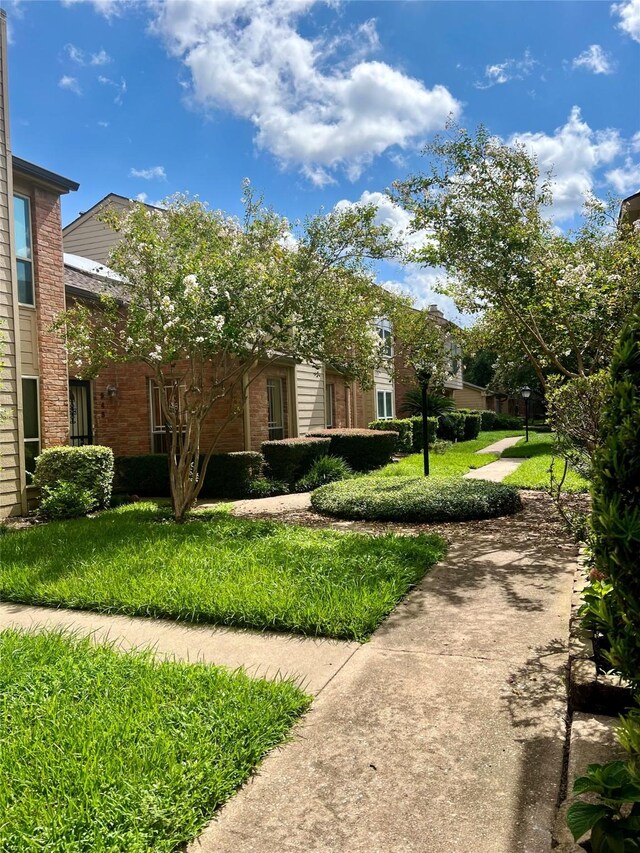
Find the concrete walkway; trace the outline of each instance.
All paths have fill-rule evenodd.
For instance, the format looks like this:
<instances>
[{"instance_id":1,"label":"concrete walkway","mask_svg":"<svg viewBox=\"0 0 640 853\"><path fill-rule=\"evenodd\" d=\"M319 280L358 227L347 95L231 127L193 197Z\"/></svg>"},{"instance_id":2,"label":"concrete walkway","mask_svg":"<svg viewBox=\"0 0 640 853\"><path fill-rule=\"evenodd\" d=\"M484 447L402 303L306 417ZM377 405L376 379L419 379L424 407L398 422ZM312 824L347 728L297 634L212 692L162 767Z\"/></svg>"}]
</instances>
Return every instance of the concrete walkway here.
<instances>
[{"instance_id":1,"label":"concrete walkway","mask_svg":"<svg viewBox=\"0 0 640 853\"><path fill-rule=\"evenodd\" d=\"M254 677L276 678L282 676L295 677L307 692L317 695L359 647L358 643L203 625L191 625L168 620L121 616L0 602L0 629L17 628L29 630L64 629L91 636L97 642L111 641L124 650L135 648L152 648L158 655L188 661L200 661L236 669L243 666Z\"/></svg>"},{"instance_id":2,"label":"concrete walkway","mask_svg":"<svg viewBox=\"0 0 640 853\"><path fill-rule=\"evenodd\" d=\"M486 480L496 482L501 482L507 476L517 469L525 459L504 459L499 459L480 468L471 470L464 475L464 478L473 479Z\"/></svg>"},{"instance_id":3,"label":"concrete walkway","mask_svg":"<svg viewBox=\"0 0 640 853\"><path fill-rule=\"evenodd\" d=\"M516 436L503 439L475 452L478 454L499 454L518 443L521 440L522 436Z\"/></svg>"},{"instance_id":4,"label":"concrete walkway","mask_svg":"<svg viewBox=\"0 0 640 853\"><path fill-rule=\"evenodd\" d=\"M543 853L549 852L562 770L565 733L567 643L575 550L538 509L544 502L526 501L524 514L462 526L446 561L433 571L365 645L359 648L320 694L292 743L268 756L260 770L189 849L191 853L416 853Z\"/></svg>"}]
</instances>

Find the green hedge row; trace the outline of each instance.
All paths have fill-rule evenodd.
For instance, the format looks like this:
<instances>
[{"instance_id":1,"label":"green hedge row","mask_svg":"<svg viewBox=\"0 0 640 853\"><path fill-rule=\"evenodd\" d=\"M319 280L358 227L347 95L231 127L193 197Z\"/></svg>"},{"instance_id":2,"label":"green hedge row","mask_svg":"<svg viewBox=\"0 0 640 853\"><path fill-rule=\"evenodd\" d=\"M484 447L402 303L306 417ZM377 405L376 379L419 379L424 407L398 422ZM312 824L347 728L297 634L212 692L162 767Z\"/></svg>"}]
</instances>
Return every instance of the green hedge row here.
<instances>
[{"instance_id":1,"label":"green hedge row","mask_svg":"<svg viewBox=\"0 0 640 853\"><path fill-rule=\"evenodd\" d=\"M397 450L399 437L397 431L381 431L369 429L329 429L309 432L310 437L331 438L329 449L331 455L340 457L345 460L353 471L369 471L383 466L389 462L393 454Z\"/></svg>"},{"instance_id":2,"label":"green hedge row","mask_svg":"<svg viewBox=\"0 0 640 853\"><path fill-rule=\"evenodd\" d=\"M276 480L285 482L291 485L306 475L316 460L329 454L331 440L327 437L314 438L308 437L300 437L269 441L265 441L261 445L262 453L268 469L269 476Z\"/></svg>"},{"instance_id":3,"label":"green hedge row","mask_svg":"<svg viewBox=\"0 0 640 853\"><path fill-rule=\"evenodd\" d=\"M369 423L368 428L383 431L397 431L399 436L398 450L402 452L421 452L423 448L422 416L412 416L404 419L395 419L377 420ZM436 417L428 417L428 438L430 445L435 440L438 420Z\"/></svg>"},{"instance_id":4,"label":"green hedge row","mask_svg":"<svg viewBox=\"0 0 640 853\"><path fill-rule=\"evenodd\" d=\"M251 482L259 476L264 459L260 453L247 451L225 454L213 454L210 459L200 497L242 497L248 493ZM119 493L144 497L170 497L170 487L167 454L149 454L129 457L116 457L114 490Z\"/></svg>"}]
</instances>

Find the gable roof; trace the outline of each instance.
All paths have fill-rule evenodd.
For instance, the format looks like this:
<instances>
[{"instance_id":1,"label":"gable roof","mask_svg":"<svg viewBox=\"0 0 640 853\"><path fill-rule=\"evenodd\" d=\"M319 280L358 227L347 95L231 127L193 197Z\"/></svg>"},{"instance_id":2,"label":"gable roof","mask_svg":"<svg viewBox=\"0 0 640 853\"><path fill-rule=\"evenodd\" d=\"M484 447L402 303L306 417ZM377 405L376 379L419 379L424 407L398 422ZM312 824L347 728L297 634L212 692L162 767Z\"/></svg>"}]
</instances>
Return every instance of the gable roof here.
<instances>
[{"instance_id":1,"label":"gable roof","mask_svg":"<svg viewBox=\"0 0 640 853\"><path fill-rule=\"evenodd\" d=\"M91 217L102 208L115 201L120 206L125 206L122 204L137 203L143 203L148 209L158 209L157 207L116 193L109 193L101 199L86 211L82 212L62 229L63 236L74 231L77 227Z\"/></svg>"}]
</instances>

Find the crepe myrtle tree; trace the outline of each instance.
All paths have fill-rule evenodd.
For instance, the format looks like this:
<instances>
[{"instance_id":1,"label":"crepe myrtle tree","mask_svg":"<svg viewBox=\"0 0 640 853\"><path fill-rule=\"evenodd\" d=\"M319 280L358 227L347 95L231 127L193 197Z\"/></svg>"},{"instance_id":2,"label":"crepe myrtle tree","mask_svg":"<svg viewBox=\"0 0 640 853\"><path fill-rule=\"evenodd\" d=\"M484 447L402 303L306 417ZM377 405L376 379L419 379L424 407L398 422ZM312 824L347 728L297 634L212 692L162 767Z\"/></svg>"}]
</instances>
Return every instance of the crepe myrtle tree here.
<instances>
[{"instance_id":1,"label":"crepe myrtle tree","mask_svg":"<svg viewBox=\"0 0 640 853\"><path fill-rule=\"evenodd\" d=\"M247 400L249 386L270 364L284 355L309 362L336 364L348 380L368 384L373 370L383 359L380 342L373 325L376 317L387 315L393 297L374 284L368 263L399 251L387 228L375 223L375 207L363 205L312 217L292 228L286 219L264 206L244 182L244 219L238 220L184 195L171 198L163 209L149 209L139 202L125 212L108 209L101 218L120 235L108 263L122 278L115 294L102 297L98 307L76 306L58 317L57 326L65 336L69 357L81 375L94 376L107 364L129 362L145 363L151 369L159 394L160 409L170 437L168 460L173 511L176 521L181 522L197 497L219 436L230 420L240 415ZM232 401L227 420L217 426L215 437L204 445L203 424L214 405L225 397Z\"/></svg>"},{"instance_id":2,"label":"crepe myrtle tree","mask_svg":"<svg viewBox=\"0 0 640 853\"><path fill-rule=\"evenodd\" d=\"M607 366L621 326L640 296L640 232L616 218L619 205L612 201L609 206L587 199L582 225L576 232L563 234L553 227L549 217L553 197L551 175L541 176L537 163L522 145L504 143L481 126L474 134L452 123L447 131L425 149L428 170L411 176L395 185L395 199L412 213L412 227L427 236L412 258L423 265L443 267L448 275L443 291L453 297L459 309L481 314L480 327L486 346L510 359L515 347L530 362L543 389L551 372L566 379L589 375Z\"/></svg>"}]
</instances>

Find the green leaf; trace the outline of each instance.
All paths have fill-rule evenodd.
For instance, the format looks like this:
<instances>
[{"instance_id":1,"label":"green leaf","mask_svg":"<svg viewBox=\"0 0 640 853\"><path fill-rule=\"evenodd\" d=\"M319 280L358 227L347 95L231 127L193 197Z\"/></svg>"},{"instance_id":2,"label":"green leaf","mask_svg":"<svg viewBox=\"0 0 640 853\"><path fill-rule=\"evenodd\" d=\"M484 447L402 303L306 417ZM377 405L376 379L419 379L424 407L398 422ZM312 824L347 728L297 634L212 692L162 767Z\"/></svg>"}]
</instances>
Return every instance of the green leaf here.
<instances>
[{"instance_id":1,"label":"green leaf","mask_svg":"<svg viewBox=\"0 0 640 853\"><path fill-rule=\"evenodd\" d=\"M607 806L579 802L572 805L569 809L567 815L567 824L576 841L583 835L593 828L596 823L603 818L607 817L611 812Z\"/></svg>"},{"instance_id":2,"label":"green leaf","mask_svg":"<svg viewBox=\"0 0 640 853\"><path fill-rule=\"evenodd\" d=\"M625 853L625 842L624 831L620 829L618 824L609 819L605 819L593 826L591 838L591 844L593 853Z\"/></svg>"},{"instance_id":3,"label":"green leaf","mask_svg":"<svg viewBox=\"0 0 640 853\"><path fill-rule=\"evenodd\" d=\"M582 776L575 780L573 788L573 793L577 795L589 792L602 793L603 789L602 783L593 779L591 776Z\"/></svg>"}]
</instances>

